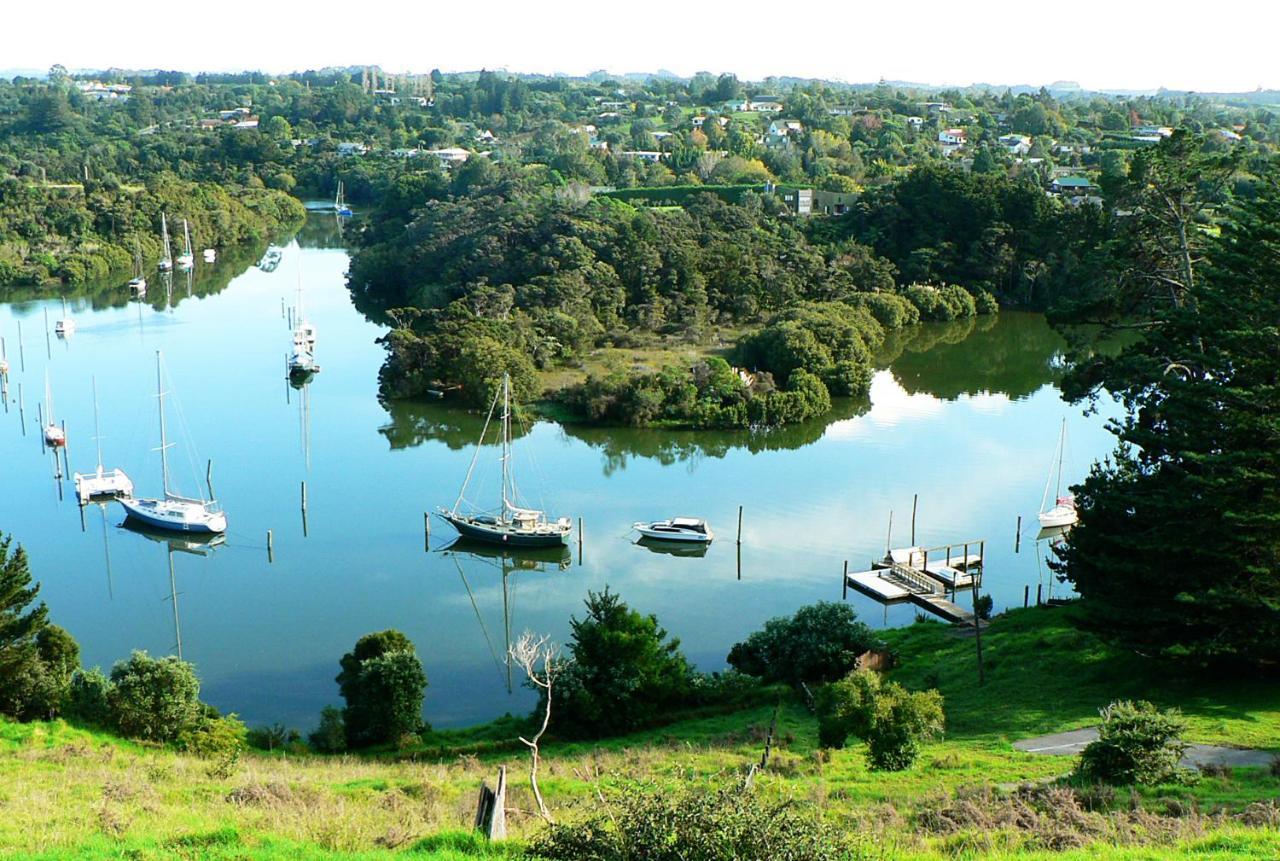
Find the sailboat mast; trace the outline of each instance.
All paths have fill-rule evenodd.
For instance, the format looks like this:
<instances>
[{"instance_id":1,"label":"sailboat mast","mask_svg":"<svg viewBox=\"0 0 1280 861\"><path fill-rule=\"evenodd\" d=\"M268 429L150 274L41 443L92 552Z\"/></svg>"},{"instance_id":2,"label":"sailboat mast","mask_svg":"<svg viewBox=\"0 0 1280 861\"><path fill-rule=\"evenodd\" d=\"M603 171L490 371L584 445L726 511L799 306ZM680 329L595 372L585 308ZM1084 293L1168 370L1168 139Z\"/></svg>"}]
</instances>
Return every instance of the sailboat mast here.
<instances>
[{"instance_id":1,"label":"sailboat mast","mask_svg":"<svg viewBox=\"0 0 1280 861\"><path fill-rule=\"evenodd\" d=\"M1055 505L1057 499L1061 497L1062 473L1065 445L1066 419L1064 415L1062 422L1059 445L1057 476L1055 496Z\"/></svg>"},{"instance_id":2,"label":"sailboat mast","mask_svg":"<svg viewBox=\"0 0 1280 861\"><path fill-rule=\"evenodd\" d=\"M103 470L103 460L101 450L101 439L98 397L96 385L96 376L92 376L92 384L94 404L95 440L97 451L98 474L102 476Z\"/></svg>"},{"instance_id":3,"label":"sailboat mast","mask_svg":"<svg viewBox=\"0 0 1280 861\"><path fill-rule=\"evenodd\" d=\"M503 400L502 427L502 493L504 514L513 506L508 494L510 478L510 451L511 447L510 426L509 374L504 372L502 392Z\"/></svg>"},{"instance_id":4,"label":"sailboat mast","mask_svg":"<svg viewBox=\"0 0 1280 861\"><path fill-rule=\"evenodd\" d=\"M162 378L162 360L160 351L157 351L157 381L161 443L160 450L162 470L162 481L165 494L169 495L167 455L167 433L165 420L163 383Z\"/></svg>"}]
</instances>

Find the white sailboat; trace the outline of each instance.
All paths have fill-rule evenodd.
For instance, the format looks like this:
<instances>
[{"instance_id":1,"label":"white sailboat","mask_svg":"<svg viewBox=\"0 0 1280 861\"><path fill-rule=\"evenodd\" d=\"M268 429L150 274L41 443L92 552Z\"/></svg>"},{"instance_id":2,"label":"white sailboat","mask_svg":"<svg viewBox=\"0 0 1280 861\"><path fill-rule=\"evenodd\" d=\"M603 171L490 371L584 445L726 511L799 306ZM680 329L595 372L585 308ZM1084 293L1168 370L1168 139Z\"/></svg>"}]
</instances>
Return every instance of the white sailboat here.
<instances>
[{"instance_id":1,"label":"white sailboat","mask_svg":"<svg viewBox=\"0 0 1280 861\"><path fill-rule=\"evenodd\" d=\"M1078 518L1074 495L1062 493L1062 470L1066 439L1066 419L1063 418L1056 459L1056 469L1052 467L1045 488L1038 517L1041 528L1055 528L1068 527L1075 524ZM1054 506L1046 509L1050 486L1054 484L1055 472L1056 478Z\"/></svg>"},{"instance_id":2,"label":"white sailboat","mask_svg":"<svg viewBox=\"0 0 1280 861\"><path fill-rule=\"evenodd\" d=\"M188 222L185 218L183 221L184 233L184 248L183 252L176 260L177 265L180 269L187 270L191 269L194 264L194 258L192 248Z\"/></svg>"},{"instance_id":3,"label":"white sailboat","mask_svg":"<svg viewBox=\"0 0 1280 861\"><path fill-rule=\"evenodd\" d=\"M66 446L66 436L64 431L54 418L53 401L48 373L47 370L45 375L46 391L45 416L44 414L45 425L43 432L45 443L49 446L55 448Z\"/></svg>"},{"instance_id":4,"label":"white sailboat","mask_svg":"<svg viewBox=\"0 0 1280 861\"><path fill-rule=\"evenodd\" d=\"M161 353L157 350L157 375L161 444L159 449L161 460L164 494L162 498L124 498L120 500L129 517L147 526L170 531L201 533L221 533L227 530L227 518L216 501L181 496L170 490L167 454L168 444L165 418L162 361Z\"/></svg>"},{"instance_id":5,"label":"white sailboat","mask_svg":"<svg viewBox=\"0 0 1280 861\"><path fill-rule=\"evenodd\" d=\"M338 215L349 216L353 214L352 209L345 203L343 182L340 179L337 184L337 189L333 209Z\"/></svg>"},{"instance_id":6,"label":"white sailboat","mask_svg":"<svg viewBox=\"0 0 1280 861\"><path fill-rule=\"evenodd\" d=\"M513 547L542 547L567 545L572 527L571 519L565 516L551 522L544 511L521 506L512 473L510 386L509 374L504 373L503 382L492 403L466 478L452 509L440 509L439 514L455 528L461 536L483 542ZM501 451L500 458L502 473L501 506L495 511L487 512L481 511L467 512L462 510L465 496L486 434L500 400L502 404L501 423Z\"/></svg>"},{"instance_id":7,"label":"white sailboat","mask_svg":"<svg viewBox=\"0 0 1280 861\"><path fill-rule=\"evenodd\" d=\"M131 480L121 469L105 470L103 464L96 377L93 381L95 431L95 440L97 447L97 467L95 472L86 474L75 473L73 477L80 504L84 505L94 500L132 496L133 484Z\"/></svg>"},{"instance_id":8,"label":"white sailboat","mask_svg":"<svg viewBox=\"0 0 1280 861\"><path fill-rule=\"evenodd\" d=\"M134 277L128 282L128 286L132 293L141 298L145 296L147 289L147 283L142 271L142 265L140 248L136 240L135 242Z\"/></svg>"},{"instance_id":9,"label":"white sailboat","mask_svg":"<svg viewBox=\"0 0 1280 861\"><path fill-rule=\"evenodd\" d=\"M299 258L298 269L298 295L296 308L297 320L292 336L292 347L289 362L289 376L295 379L306 379L320 371L320 366L316 363L314 352L317 334L315 326L306 318L303 306L303 290L301 274L301 258Z\"/></svg>"},{"instance_id":10,"label":"white sailboat","mask_svg":"<svg viewBox=\"0 0 1280 861\"><path fill-rule=\"evenodd\" d=\"M170 271L173 266L169 236L167 230L166 214L162 213L162 239L163 247L162 256L158 264L158 269L163 272Z\"/></svg>"}]
</instances>

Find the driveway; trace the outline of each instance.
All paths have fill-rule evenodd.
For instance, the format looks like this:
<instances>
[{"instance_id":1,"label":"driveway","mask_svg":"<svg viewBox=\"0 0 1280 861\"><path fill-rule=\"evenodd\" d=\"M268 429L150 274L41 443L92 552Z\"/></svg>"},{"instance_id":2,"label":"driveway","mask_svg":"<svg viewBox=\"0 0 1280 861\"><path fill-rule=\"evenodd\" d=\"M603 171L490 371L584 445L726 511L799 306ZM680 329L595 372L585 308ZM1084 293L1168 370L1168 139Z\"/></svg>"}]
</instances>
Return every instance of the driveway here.
<instances>
[{"instance_id":1,"label":"driveway","mask_svg":"<svg viewBox=\"0 0 1280 861\"><path fill-rule=\"evenodd\" d=\"M1273 753L1261 750L1235 748L1213 745L1191 744L1180 761L1183 766L1219 765L1235 767L1268 767L1277 756ZM1046 755L1075 755L1080 753L1086 745L1097 738L1097 728L1088 728L1027 739L1014 742L1015 749L1025 752Z\"/></svg>"}]
</instances>

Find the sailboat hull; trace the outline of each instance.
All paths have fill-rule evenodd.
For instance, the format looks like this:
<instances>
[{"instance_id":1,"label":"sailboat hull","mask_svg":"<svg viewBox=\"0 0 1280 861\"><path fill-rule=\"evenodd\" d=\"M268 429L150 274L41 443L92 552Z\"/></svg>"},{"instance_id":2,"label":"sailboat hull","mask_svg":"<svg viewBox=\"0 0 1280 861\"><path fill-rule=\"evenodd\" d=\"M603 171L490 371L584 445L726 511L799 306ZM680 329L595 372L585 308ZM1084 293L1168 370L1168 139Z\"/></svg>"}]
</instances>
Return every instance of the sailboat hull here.
<instances>
[{"instance_id":1,"label":"sailboat hull","mask_svg":"<svg viewBox=\"0 0 1280 861\"><path fill-rule=\"evenodd\" d=\"M149 527L170 531L203 534L218 534L226 531L227 523L225 514L219 511L209 512L202 503L182 500L120 499L120 503L130 519Z\"/></svg>"},{"instance_id":2,"label":"sailboat hull","mask_svg":"<svg viewBox=\"0 0 1280 861\"><path fill-rule=\"evenodd\" d=\"M1075 524L1079 518L1075 508L1063 505L1059 505L1038 515L1039 522L1042 528L1067 527Z\"/></svg>"},{"instance_id":3,"label":"sailboat hull","mask_svg":"<svg viewBox=\"0 0 1280 861\"><path fill-rule=\"evenodd\" d=\"M441 514L464 538L489 544L512 547L553 547L566 546L569 542L570 527L558 524L549 524L537 529L523 529L507 524L500 523L491 518L457 516L450 513Z\"/></svg>"}]
</instances>

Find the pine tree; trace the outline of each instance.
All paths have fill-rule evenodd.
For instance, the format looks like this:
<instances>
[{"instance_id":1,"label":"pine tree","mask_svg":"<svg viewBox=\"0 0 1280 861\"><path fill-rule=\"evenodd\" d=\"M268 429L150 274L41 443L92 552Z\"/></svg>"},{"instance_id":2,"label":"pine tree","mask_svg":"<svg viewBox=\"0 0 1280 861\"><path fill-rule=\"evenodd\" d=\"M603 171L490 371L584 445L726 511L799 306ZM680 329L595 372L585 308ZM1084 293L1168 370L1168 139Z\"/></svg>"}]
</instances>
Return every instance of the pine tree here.
<instances>
[{"instance_id":1,"label":"pine tree","mask_svg":"<svg viewBox=\"0 0 1280 861\"><path fill-rule=\"evenodd\" d=\"M1110 461L1095 468L1080 493L1081 521L1072 533L1061 567L1103 624L1137 647L1206 664L1243 661L1274 667L1280 659L1280 174L1277 170L1263 184L1257 197L1237 207L1210 248L1203 278L1188 292L1188 300L1133 346L1076 374L1076 381L1106 388L1125 405L1125 416L1115 427L1121 445Z\"/></svg>"},{"instance_id":2,"label":"pine tree","mask_svg":"<svg viewBox=\"0 0 1280 861\"><path fill-rule=\"evenodd\" d=\"M19 546L11 552L11 536L0 535L0 713L18 717L26 716L32 695L33 677L39 675L42 668L37 646L37 637L47 626L47 609L43 602L34 605L39 591L39 584L32 585L26 550Z\"/></svg>"}]
</instances>

